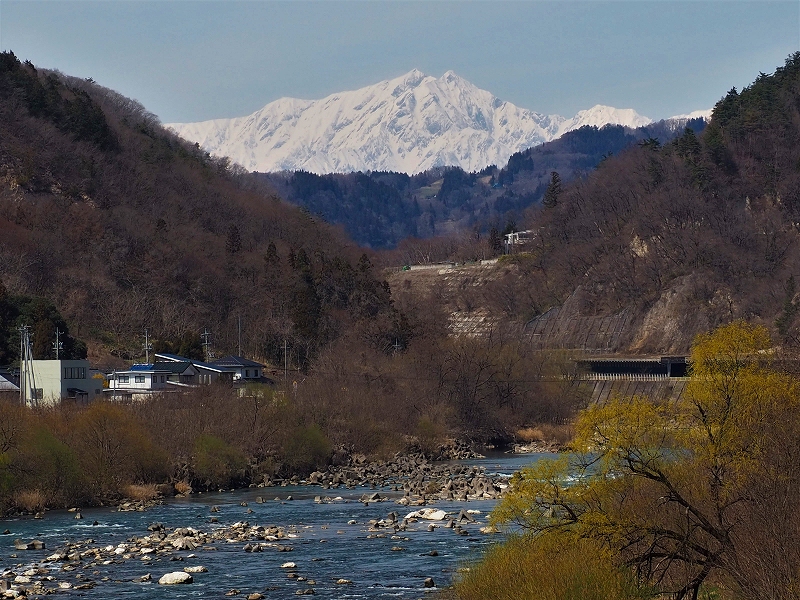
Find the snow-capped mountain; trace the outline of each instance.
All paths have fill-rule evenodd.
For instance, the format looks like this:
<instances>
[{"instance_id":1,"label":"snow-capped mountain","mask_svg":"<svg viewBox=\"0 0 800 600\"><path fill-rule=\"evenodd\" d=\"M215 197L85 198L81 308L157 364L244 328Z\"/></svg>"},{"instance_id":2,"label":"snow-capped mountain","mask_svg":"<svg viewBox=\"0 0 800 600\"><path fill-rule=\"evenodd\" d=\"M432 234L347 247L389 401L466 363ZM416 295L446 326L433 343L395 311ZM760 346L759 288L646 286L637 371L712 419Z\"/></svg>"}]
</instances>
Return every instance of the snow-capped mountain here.
<instances>
[{"instance_id":1,"label":"snow-capped mountain","mask_svg":"<svg viewBox=\"0 0 800 600\"><path fill-rule=\"evenodd\" d=\"M504 165L512 153L555 139L566 132L587 125L619 124L637 128L652 122L631 109L618 109L600 105L580 112L570 120L558 115L542 115L501 100L450 71L438 78L413 70L403 76L357 90L339 93L314 101L285 98L272 102L250 116L193 123L175 123L166 125L187 140L199 143L207 152L226 157L248 169L263 172L301 169L319 174L334 172L389 170L414 174L438 166L459 166L468 171L477 171L490 164Z\"/></svg>"}]
</instances>

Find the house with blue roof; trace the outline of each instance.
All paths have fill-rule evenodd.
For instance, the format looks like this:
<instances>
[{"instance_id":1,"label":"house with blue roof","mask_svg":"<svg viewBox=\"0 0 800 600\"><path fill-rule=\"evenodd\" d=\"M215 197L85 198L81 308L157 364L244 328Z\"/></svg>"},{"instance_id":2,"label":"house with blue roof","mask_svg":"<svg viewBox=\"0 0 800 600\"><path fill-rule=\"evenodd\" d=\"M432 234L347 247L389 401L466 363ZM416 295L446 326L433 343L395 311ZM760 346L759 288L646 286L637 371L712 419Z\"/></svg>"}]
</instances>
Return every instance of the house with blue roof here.
<instances>
[{"instance_id":1,"label":"house with blue roof","mask_svg":"<svg viewBox=\"0 0 800 600\"><path fill-rule=\"evenodd\" d=\"M235 384L250 383L275 383L264 375L265 365L237 356L228 356L211 363L167 353L156 353L154 362L150 364L135 364L127 370L118 370L107 375L108 387L105 391L109 398L123 400L143 400L155 394L176 392L182 389L219 382Z\"/></svg>"},{"instance_id":2,"label":"house with blue roof","mask_svg":"<svg viewBox=\"0 0 800 600\"><path fill-rule=\"evenodd\" d=\"M176 373L176 369L164 368L157 364L135 364L128 370L115 371L107 375L108 386L105 390L106 395L111 399L130 400L143 399L154 394L172 391L180 385L179 379L181 372Z\"/></svg>"}]
</instances>

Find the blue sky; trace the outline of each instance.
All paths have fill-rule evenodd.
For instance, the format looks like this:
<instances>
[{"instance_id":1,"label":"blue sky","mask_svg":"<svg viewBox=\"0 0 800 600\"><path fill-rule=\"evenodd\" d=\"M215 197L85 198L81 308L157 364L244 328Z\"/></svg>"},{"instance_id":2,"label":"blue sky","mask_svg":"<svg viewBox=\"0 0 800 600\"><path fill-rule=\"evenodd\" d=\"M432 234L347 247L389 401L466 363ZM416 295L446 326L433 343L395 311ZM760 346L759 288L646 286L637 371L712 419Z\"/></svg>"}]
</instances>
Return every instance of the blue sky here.
<instances>
[{"instance_id":1,"label":"blue sky","mask_svg":"<svg viewBox=\"0 0 800 600\"><path fill-rule=\"evenodd\" d=\"M39 66L94 80L139 101L165 122L184 122L245 115L282 96L313 99L395 77L415 68L437 77L450 69L502 99L541 113L569 115L599 103L635 110L654 119L711 107L731 86L744 87L761 72L771 73L792 52L800 50L800 1L722 0L461 1L242 1L0 0L0 46Z\"/></svg>"}]
</instances>

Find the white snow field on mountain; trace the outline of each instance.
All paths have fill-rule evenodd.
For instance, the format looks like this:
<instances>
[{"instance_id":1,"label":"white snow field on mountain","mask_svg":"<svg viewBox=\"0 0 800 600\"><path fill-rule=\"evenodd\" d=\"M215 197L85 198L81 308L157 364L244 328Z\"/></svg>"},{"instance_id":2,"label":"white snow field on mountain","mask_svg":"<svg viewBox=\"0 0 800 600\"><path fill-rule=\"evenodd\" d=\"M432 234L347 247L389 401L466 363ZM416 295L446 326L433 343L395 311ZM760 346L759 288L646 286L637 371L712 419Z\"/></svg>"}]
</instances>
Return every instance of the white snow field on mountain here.
<instances>
[{"instance_id":1,"label":"white snow field on mountain","mask_svg":"<svg viewBox=\"0 0 800 600\"><path fill-rule=\"evenodd\" d=\"M556 139L566 132L588 125L600 127L607 124L617 124L633 128L648 125L653 121L631 110L597 105L568 119L559 115L544 115L501 100L450 71L438 78L413 70L405 75L356 90L333 94L320 100L279 99L248 116L191 123L173 123L165 125L187 140L197 143L214 156L225 156L249 170L263 172L304 170L318 174L359 171L394 171L414 174L439 166L458 166L471 173L492 164L502 167L513 153Z\"/></svg>"}]
</instances>

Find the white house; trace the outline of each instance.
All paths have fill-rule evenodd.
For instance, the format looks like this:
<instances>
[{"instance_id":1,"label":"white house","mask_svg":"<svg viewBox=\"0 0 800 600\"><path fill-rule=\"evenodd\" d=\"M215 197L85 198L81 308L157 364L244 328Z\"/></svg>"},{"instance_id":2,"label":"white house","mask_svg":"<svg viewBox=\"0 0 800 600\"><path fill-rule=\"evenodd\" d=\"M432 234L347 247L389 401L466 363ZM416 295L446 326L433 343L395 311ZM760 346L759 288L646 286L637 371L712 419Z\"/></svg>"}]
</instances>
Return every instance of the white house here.
<instances>
[{"instance_id":1,"label":"white house","mask_svg":"<svg viewBox=\"0 0 800 600\"><path fill-rule=\"evenodd\" d=\"M141 400L158 393L172 392L184 388L211 383L215 381L233 381L235 374L231 369L166 353L156 353L156 361L152 364L135 364L130 369L117 371L108 374L109 387L105 390L108 397L118 400Z\"/></svg>"},{"instance_id":2,"label":"white house","mask_svg":"<svg viewBox=\"0 0 800 600\"><path fill-rule=\"evenodd\" d=\"M213 382L232 382L234 378L234 371L228 368L176 355L165 353L156 353L157 365L165 366L171 363L189 364L196 370L196 379L186 383L195 384L209 384Z\"/></svg>"},{"instance_id":3,"label":"white house","mask_svg":"<svg viewBox=\"0 0 800 600\"><path fill-rule=\"evenodd\" d=\"M257 362L238 356L226 356L226 357L216 360L212 364L218 367L233 371L233 380L242 382L253 381L259 381L263 375L265 366Z\"/></svg>"},{"instance_id":4,"label":"white house","mask_svg":"<svg viewBox=\"0 0 800 600\"><path fill-rule=\"evenodd\" d=\"M27 367L20 373L20 385L25 387L26 393L26 403L30 405L54 405L59 403L64 399L71 399L86 402L100 396L103 390L102 380L93 376L87 360L33 360L26 363Z\"/></svg>"},{"instance_id":5,"label":"white house","mask_svg":"<svg viewBox=\"0 0 800 600\"><path fill-rule=\"evenodd\" d=\"M145 364L135 364L129 370L112 372L108 376L108 388L104 391L112 399L136 399L140 396L146 396L164 391L168 386L168 381L171 371L157 368L153 365Z\"/></svg>"}]
</instances>

